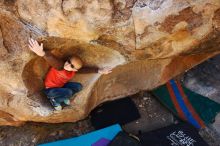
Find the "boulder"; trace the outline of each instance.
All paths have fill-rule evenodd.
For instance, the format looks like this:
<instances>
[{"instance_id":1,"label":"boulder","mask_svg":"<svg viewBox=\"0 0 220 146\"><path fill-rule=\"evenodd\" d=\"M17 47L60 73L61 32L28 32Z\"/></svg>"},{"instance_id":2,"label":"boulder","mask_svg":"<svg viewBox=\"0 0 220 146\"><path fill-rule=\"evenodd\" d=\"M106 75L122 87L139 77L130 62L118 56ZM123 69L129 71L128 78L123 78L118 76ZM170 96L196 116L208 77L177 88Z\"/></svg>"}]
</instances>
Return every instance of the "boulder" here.
<instances>
[{"instance_id":1,"label":"boulder","mask_svg":"<svg viewBox=\"0 0 220 146\"><path fill-rule=\"evenodd\" d=\"M201 1L185 0L104 0L84 0L80 1L64 0L14 0L6 1L0 1L0 70L0 125L19 125L27 121L54 123L69 122L74 122L83 119L98 105L106 101L112 100L134 94L142 90L150 90L163 84L169 80L211 57L219 54L220 38L220 0L205 0ZM76 95L71 101L71 105L65 108L61 111L54 111L46 97L41 91L34 94L33 88L44 89L43 82L50 65L42 58L37 56L29 50L27 44L30 37L36 39L44 44L44 49L50 51L59 58L64 59L73 54L80 56L87 66L96 66L101 68L107 66L113 67L113 72L107 75L93 74L78 74L71 80L83 83L83 90Z\"/></svg>"}]
</instances>

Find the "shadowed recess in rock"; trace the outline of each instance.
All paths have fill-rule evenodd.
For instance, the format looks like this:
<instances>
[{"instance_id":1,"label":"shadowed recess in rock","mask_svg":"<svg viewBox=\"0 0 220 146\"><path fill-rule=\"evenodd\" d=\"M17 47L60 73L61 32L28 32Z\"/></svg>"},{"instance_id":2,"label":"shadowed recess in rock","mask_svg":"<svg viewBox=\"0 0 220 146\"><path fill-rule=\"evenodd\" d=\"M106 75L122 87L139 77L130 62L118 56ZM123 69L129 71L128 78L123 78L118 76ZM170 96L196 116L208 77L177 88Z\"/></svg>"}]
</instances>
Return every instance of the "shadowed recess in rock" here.
<instances>
[{"instance_id":1,"label":"shadowed recess in rock","mask_svg":"<svg viewBox=\"0 0 220 146\"><path fill-rule=\"evenodd\" d=\"M125 63L125 59L121 54L114 50L100 45L91 44L80 42L75 40L58 38L52 37L48 37L50 38L45 38L38 40L44 44L44 49L52 52L56 56L61 59L66 60L73 55L78 55L83 61L85 66L93 67L92 66L101 68L104 67L115 67L118 65ZM46 97L41 94L39 97L34 94L39 94L44 87L44 79L47 72L50 66L44 59L40 57L36 57L28 62L24 68L22 75L23 80L27 89L28 89L28 93L30 98L36 101L37 100L33 98L43 98L37 101L42 102L46 102L42 99ZM87 97L89 96L94 84L98 79L102 75L98 74L92 74L81 74L74 76L73 81L79 82L83 84L83 90L78 94L82 96L79 102L85 102Z\"/></svg>"}]
</instances>

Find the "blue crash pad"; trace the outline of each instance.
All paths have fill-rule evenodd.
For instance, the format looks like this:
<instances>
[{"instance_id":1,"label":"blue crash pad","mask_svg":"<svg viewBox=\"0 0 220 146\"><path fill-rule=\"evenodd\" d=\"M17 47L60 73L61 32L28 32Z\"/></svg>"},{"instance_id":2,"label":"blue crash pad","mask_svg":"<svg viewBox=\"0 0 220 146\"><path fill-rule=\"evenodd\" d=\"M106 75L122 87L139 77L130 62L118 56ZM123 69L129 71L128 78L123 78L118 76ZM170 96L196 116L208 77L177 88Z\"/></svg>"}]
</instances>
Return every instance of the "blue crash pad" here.
<instances>
[{"instance_id":1,"label":"blue crash pad","mask_svg":"<svg viewBox=\"0 0 220 146\"><path fill-rule=\"evenodd\" d=\"M116 124L111 126L95 131L92 132L81 136L68 139L58 141L45 144L38 145L41 146L91 146L98 141L103 138L108 139L106 140L111 140L122 130L119 124Z\"/></svg>"}]
</instances>

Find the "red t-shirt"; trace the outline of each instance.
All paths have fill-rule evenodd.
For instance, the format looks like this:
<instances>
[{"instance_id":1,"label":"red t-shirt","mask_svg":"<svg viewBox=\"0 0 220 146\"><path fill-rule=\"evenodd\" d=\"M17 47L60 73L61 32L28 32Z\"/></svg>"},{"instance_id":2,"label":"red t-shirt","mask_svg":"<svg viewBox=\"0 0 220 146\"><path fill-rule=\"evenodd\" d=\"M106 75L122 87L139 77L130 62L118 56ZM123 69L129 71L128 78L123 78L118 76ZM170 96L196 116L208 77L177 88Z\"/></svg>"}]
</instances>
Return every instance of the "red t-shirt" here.
<instances>
[{"instance_id":1,"label":"red t-shirt","mask_svg":"<svg viewBox=\"0 0 220 146\"><path fill-rule=\"evenodd\" d=\"M63 87L65 83L67 83L75 74L75 72L73 71L69 71L62 69L64 70L57 70L54 68L52 66L46 76L44 83L46 88L52 88L59 87Z\"/></svg>"}]
</instances>

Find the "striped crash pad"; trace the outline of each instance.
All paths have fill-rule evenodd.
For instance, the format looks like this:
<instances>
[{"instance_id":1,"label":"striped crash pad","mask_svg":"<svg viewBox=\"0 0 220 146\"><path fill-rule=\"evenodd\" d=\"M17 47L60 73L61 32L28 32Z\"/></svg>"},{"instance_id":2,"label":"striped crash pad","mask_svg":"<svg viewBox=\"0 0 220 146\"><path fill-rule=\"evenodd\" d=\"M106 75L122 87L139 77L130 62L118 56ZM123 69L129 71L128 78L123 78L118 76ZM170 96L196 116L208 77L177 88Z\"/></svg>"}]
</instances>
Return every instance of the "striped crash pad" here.
<instances>
[{"instance_id":1,"label":"striped crash pad","mask_svg":"<svg viewBox=\"0 0 220 146\"><path fill-rule=\"evenodd\" d=\"M220 104L211 100L208 98L191 91L185 87L178 81L174 80L170 80L169 82L162 86L152 91L153 95L154 95L169 109L177 116L181 119L185 121L187 121L193 125L197 128L203 128L207 125L213 122L214 122L215 117L220 111Z\"/></svg>"},{"instance_id":2,"label":"striped crash pad","mask_svg":"<svg viewBox=\"0 0 220 146\"><path fill-rule=\"evenodd\" d=\"M116 124L115 125L92 132L78 137L62 140L45 144L38 145L41 146L107 146L112 139L122 130L120 126L121 125Z\"/></svg>"}]
</instances>

